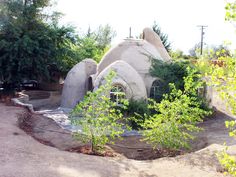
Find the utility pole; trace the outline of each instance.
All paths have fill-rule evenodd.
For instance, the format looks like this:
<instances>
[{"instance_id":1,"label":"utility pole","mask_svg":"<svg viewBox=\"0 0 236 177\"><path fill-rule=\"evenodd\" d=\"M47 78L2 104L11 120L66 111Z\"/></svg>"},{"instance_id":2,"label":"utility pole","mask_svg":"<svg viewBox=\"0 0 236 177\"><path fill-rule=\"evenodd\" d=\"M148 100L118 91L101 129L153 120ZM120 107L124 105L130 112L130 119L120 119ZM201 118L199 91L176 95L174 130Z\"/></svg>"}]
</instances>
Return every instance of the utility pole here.
<instances>
[{"instance_id":1,"label":"utility pole","mask_svg":"<svg viewBox=\"0 0 236 177\"><path fill-rule=\"evenodd\" d=\"M204 37L204 33L205 35L204 30L207 26L201 25L199 25L197 26L201 28L201 41L200 45L201 44L200 48L200 52L201 56L203 52L203 46L204 42L203 44Z\"/></svg>"},{"instance_id":2,"label":"utility pole","mask_svg":"<svg viewBox=\"0 0 236 177\"><path fill-rule=\"evenodd\" d=\"M129 29L129 38L132 38L132 33L131 35L132 31L131 26Z\"/></svg>"}]
</instances>

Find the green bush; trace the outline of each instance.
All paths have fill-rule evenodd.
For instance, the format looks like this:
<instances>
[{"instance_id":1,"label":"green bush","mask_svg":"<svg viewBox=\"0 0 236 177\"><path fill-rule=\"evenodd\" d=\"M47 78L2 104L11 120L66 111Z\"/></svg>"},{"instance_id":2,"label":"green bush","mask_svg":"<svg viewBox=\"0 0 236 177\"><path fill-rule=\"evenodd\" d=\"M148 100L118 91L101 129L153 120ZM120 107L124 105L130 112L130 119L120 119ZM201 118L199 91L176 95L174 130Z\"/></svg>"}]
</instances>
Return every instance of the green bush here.
<instances>
[{"instance_id":1,"label":"green bush","mask_svg":"<svg viewBox=\"0 0 236 177\"><path fill-rule=\"evenodd\" d=\"M75 107L70 116L73 125L78 125L82 127L82 132L79 131L74 133L75 137L84 142L91 144L92 151L96 153L104 149L105 144L120 136L124 132L124 128L127 127L124 122L123 115L119 109L115 109L116 103L110 100L109 95L110 91L112 87L111 83L116 74L113 70L112 72L105 77L106 83L100 86L97 90L93 92L89 92L82 102L81 102ZM127 100L122 100L122 109L125 109L127 104L128 104Z\"/></svg>"},{"instance_id":2,"label":"green bush","mask_svg":"<svg viewBox=\"0 0 236 177\"><path fill-rule=\"evenodd\" d=\"M160 60L155 59L151 59L152 61L152 65L150 70L150 74L154 77L156 77L160 79L161 83L159 88L157 91L156 95L158 95L158 97L154 99L158 102L162 101L163 96L161 95L165 94L170 93L171 89L170 91L169 83L174 83L176 88L182 90L184 89L184 82L183 78L187 76L188 74L186 69L187 67L191 67L190 63L187 61L178 61L168 62L164 62Z\"/></svg>"},{"instance_id":3,"label":"green bush","mask_svg":"<svg viewBox=\"0 0 236 177\"><path fill-rule=\"evenodd\" d=\"M197 97L197 90L202 84L201 80L197 80L193 79L200 77L196 70L189 67L187 68L188 76L184 78L184 87L183 91L176 88L175 84L169 84L170 90L171 90L169 94L164 94L162 99L160 103L159 103L154 100L150 100L151 104L148 105L148 108L155 111L157 113L149 115L145 115L145 121L141 125L144 130L143 132L144 140L152 144L154 148L158 147L160 145L163 147L172 149L189 148L190 146L188 141L195 137L189 133L201 130L197 127L197 123L201 122L203 117L210 114L210 111L207 111L201 108L201 101Z\"/></svg>"},{"instance_id":4,"label":"green bush","mask_svg":"<svg viewBox=\"0 0 236 177\"><path fill-rule=\"evenodd\" d=\"M133 129L137 130L141 128L139 124L144 122L145 120L145 115L150 115L151 113L149 109L148 108L148 101L146 100L132 100L132 98L129 102L129 105L127 106L127 110L124 111L127 118L128 116L129 120L129 123L132 129Z\"/></svg>"}]
</instances>

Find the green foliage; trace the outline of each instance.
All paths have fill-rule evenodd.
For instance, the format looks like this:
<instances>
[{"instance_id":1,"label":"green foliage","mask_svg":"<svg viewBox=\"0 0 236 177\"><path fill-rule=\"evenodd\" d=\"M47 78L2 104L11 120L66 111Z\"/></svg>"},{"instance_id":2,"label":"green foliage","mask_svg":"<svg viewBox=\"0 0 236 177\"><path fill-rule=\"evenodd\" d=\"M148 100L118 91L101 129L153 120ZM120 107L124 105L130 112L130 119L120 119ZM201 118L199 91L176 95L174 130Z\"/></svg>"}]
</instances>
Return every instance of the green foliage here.
<instances>
[{"instance_id":1,"label":"green foliage","mask_svg":"<svg viewBox=\"0 0 236 177\"><path fill-rule=\"evenodd\" d=\"M226 146L224 150L220 152L217 153L217 156L219 161L222 166L226 171L225 173L228 174L232 175L232 176L236 177L236 161L235 157L228 154L227 151L228 147ZM229 130L229 136L232 137L236 138L236 122L234 121L226 121L225 124L226 128L230 129Z\"/></svg>"},{"instance_id":2,"label":"green foliage","mask_svg":"<svg viewBox=\"0 0 236 177\"><path fill-rule=\"evenodd\" d=\"M104 50L108 47L110 47L112 39L116 36L116 32L114 31L110 25L107 24L103 26L101 24L95 32L93 32L93 33L95 40L97 43L97 45L99 49Z\"/></svg>"},{"instance_id":3,"label":"green foliage","mask_svg":"<svg viewBox=\"0 0 236 177\"><path fill-rule=\"evenodd\" d=\"M207 78L208 81L207 84L215 88L218 92L223 100L225 100L230 111L235 115L236 113L236 103L235 99L236 93L235 95L236 87L236 58L232 57L224 48L221 50L217 51L216 56L218 59L217 63L212 63L210 60L212 55L204 55L198 62L198 67L199 67L201 71L203 76ZM227 171L230 175L235 176L236 176L236 160L235 156L232 156L227 153L227 147L224 151L217 153L218 158L221 164ZM229 127L229 136L236 138L236 122L234 121L226 121L225 124L228 129Z\"/></svg>"},{"instance_id":4,"label":"green foliage","mask_svg":"<svg viewBox=\"0 0 236 177\"><path fill-rule=\"evenodd\" d=\"M35 79L50 78L50 74L52 70L66 71L73 65L77 59L76 54L74 29L70 27L60 27L57 23L60 14L56 13L46 14L45 8L51 5L50 0L24 0L26 1L18 0L10 0L1 2L0 11L0 78L4 83L8 84L20 82L22 78Z\"/></svg>"},{"instance_id":5,"label":"green foliage","mask_svg":"<svg viewBox=\"0 0 236 177\"><path fill-rule=\"evenodd\" d=\"M153 31L159 36L164 46L168 53L169 52L171 51L171 43L169 42L168 35L162 32L161 28L160 27L156 22L155 20L154 23L152 27Z\"/></svg>"},{"instance_id":6,"label":"green foliage","mask_svg":"<svg viewBox=\"0 0 236 177\"><path fill-rule=\"evenodd\" d=\"M235 157L234 157L230 155L225 151L227 151L227 147L226 149L217 154L218 159L220 163L225 170L227 170L226 175L227 173L233 176L234 177L236 177L236 161Z\"/></svg>"},{"instance_id":7,"label":"green foliage","mask_svg":"<svg viewBox=\"0 0 236 177\"><path fill-rule=\"evenodd\" d=\"M165 94L163 98L160 103L150 99L151 103L148 107L156 112L156 114L150 115L146 115L144 123L140 125L144 128L143 135L144 139L154 146L154 147L158 147L160 145L163 147L174 149L185 148L189 148L189 140L195 137L189 133L201 130L195 125L203 120L202 118L211 113L208 111L206 111L201 108L201 102L197 98L197 90L203 83L199 80L194 79L200 76L195 69L187 68L188 75L184 79L184 87L183 91L176 88L174 84L169 84L171 91L169 94Z\"/></svg>"},{"instance_id":8,"label":"green foliage","mask_svg":"<svg viewBox=\"0 0 236 177\"><path fill-rule=\"evenodd\" d=\"M198 43L194 45L189 51L190 56L196 59L200 56L200 43Z\"/></svg>"},{"instance_id":9,"label":"green foliage","mask_svg":"<svg viewBox=\"0 0 236 177\"><path fill-rule=\"evenodd\" d=\"M126 115L126 116L130 118L129 121L131 128L137 130L141 128L140 125L140 123L143 123L145 119L145 115L147 115L151 114L149 107L148 109L148 104L147 100L131 100L133 99L129 100L129 105L127 106L127 110L124 111Z\"/></svg>"},{"instance_id":10,"label":"green foliage","mask_svg":"<svg viewBox=\"0 0 236 177\"><path fill-rule=\"evenodd\" d=\"M115 76L117 74L113 71L107 75L105 79L106 83L102 85L96 90L93 92L89 92L82 102L79 103L74 109L70 116L73 125L78 125L82 127L82 132L75 133L75 137L86 142L91 143L92 151L95 152L102 150L107 142L111 142L114 139L120 136L124 131L124 123L123 116L120 110L114 108L117 106L116 103L111 101L109 97L109 94L112 87L112 80ZM121 100L123 109L126 109L127 104L128 104L127 100Z\"/></svg>"},{"instance_id":11,"label":"green foliage","mask_svg":"<svg viewBox=\"0 0 236 177\"><path fill-rule=\"evenodd\" d=\"M78 53L81 59L89 58L93 58L95 61L99 62L103 56L108 50L110 47L112 39L114 38L116 34L112 27L107 24L107 25L102 26L101 24L95 31L91 31L90 27L89 27L87 32L86 35L79 37L77 44L79 46Z\"/></svg>"},{"instance_id":12,"label":"green foliage","mask_svg":"<svg viewBox=\"0 0 236 177\"><path fill-rule=\"evenodd\" d=\"M186 71L187 66L190 66L190 63L187 61L174 61L170 63L164 62L160 60L152 59L152 66L150 70L150 74L154 77L156 77L160 79L161 83L162 83L157 91L156 95L160 95L155 99L160 102L163 97L162 95L165 94L170 93L170 90L169 83L174 83L176 88L182 90L183 90L184 86L184 82L183 78L187 76L187 69Z\"/></svg>"},{"instance_id":13,"label":"green foliage","mask_svg":"<svg viewBox=\"0 0 236 177\"><path fill-rule=\"evenodd\" d=\"M217 56L219 56L218 63L211 63L205 59L201 59L199 62L199 68L201 69L203 76L207 77L209 80L208 84L212 86L217 89L223 99L227 102L228 106L234 115L236 115L236 64L236 60L235 56L228 55L227 50L223 49L218 51ZM233 176L236 176L236 162L235 157L231 156L226 152L227 148L225 150L217 154L219 160L221 164L227 171L227 173ZM232 22L236 22L236 1L226 3L226 12L225 19ZM236 125L235 121L226 121L226 127L229 128L229 135L235 138L236 130Z\"/></svg>"},{"instance_id":14,"label":"green foliage","mask_svg":"<svg viewBox=\"0 0 236 177\"><path fill-rule=\"evenodd\" d=\"M212 60L216 60L221 58L222 57L231 57L232 55L227 45L223 44L219 45L207 46L203 51L203 55L204 56L200 55L200 44L196 44L193 48L189 50L190 56L190 57L194 59L205 58Z\"/></svg>"},{"instance_id":15,"label":"green foliage","mask_svg":"<svg viewBox=\"0 0 236 177\"><path fill-rule=\"evenodd\" d=\"M236 58L231 57L222 55L224 56L220 56L218 60L218 64L216 63L217 64L210 63L208 59L203 59L199 60L199 66L204 76L208 78L208 84L213 87L219 92L222 99L226 101L228 107L235 116L236 114L236 62ZM236 164L235 157L234 157L230 155L224 149L224 151L217 153L217 154L219 161L223 167L227 170L227 172L233 176L236 176ZM236 138L236 122L234 121L226 121L225 124L226 126L229 130L229 136Z\"/></svg>"},{"instance_id":16,"label":"green foliage","mask_svg":"<svg viewBox=\"0 0 236 177\"><path fill-rule=\"evenodd\" d=\"M107 46L104 48L100 48L100 47L94 37L89 37L85 36L78 39L77 46L78 44L78 51L77 49L78 55L81 59L82 60L87 58L91 58L95 60L97 62L99 62L105 53L110 48Z\"/></svg>"},{"instance_id":17,"label":"green foliage","mask_svg":"<svg viewBox=\"0 0 236 177\"><path fill-rule=\"evenodd\" d=\"M227 46L222 44L223 45L214 46L209 49L210 57L212 57L214 59L219 59L223 57L230 57L232 56L230 51Z\"/></svg>"},{"instance_id":18,"label":"green foliage","mask_svg":"<svg viewBox=\"0 0 236 177\"><path fill-rule=\"evenodd\" d=\"M169 53L172 59L177 61L180 60L185 60L192 59L194 58L189 55L185 55L183 52L183 51L176 49L178 50L171 50Z\"/></svg>"},{"instance_id":19,"label":"green foliage","mask_svg":"<svg viewBox=\"0 0 236 177\"><path fill-rule=\"evenodd\" d=\"M228 21L235 22L236 20L236 1L232 1L234 2L228 2L225 7L226 12L225 16L225 20Z\"/></svg>"}]
</instances>

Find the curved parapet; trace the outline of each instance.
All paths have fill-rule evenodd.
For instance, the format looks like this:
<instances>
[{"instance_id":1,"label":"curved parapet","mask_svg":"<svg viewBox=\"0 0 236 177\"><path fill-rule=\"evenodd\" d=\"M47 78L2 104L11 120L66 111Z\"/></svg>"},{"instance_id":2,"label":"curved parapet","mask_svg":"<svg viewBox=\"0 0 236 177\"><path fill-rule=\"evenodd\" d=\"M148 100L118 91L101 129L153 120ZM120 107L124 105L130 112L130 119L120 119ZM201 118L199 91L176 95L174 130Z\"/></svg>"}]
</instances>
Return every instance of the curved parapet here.
<instances>
[{"instance_id":1,"label":"curved parapet","mask_svg":"<svg viewBox=\"0 0 236 177\"><path fill-rule=\"evenodd\" d=\"M85 59L79 63L74 66L69 72L66 77L63 88L62 95L61 107L66 108L74 108L79 101L83 100L83 99L85 95L88 90L89 84L89 77L97 72L97 63L92 59Z\"/></svg>"},{"instance_id":2,"label":"curved parapet","mask_svg":"<svg viewBox=\"0 0 236 177\"><path fill-rule=\"evenodd\" d=\"M143 39L150 43L151 44L157 49L161 56L165 61L167 61L171 60L171 58L165 48L159 36L150 28L145 28L143 31Z\"/></svg>"},{"instance_id":3,"label":"curved parapet","mask_svg":"<svg viewBox=\"0 0 236 177\"><path fill-rule=\"evenodd\" d=\"M107 53L102 59L98 66L98 74L102 72L105 68L114 62L119 61L121 60L126 62L130 65L139 73L148 73L151 65L150 58L154 58L156 59L163 60L160 54L156 48L151 44L144 40L128 39L126 39L126 40L116 46L108 51Z\"/></svg>"},{"instance_id":4,"label":"curved parapet","mask_svg":"<svg viewBox=\"0 0 236 177\"><path fill-rule=\"evenodd\" d=\"M123 87L127 99L135 99L133 100L143 99L147 98L147 94L146 90L145 85L142 79L135 69L126 62L124 61L120 61L120 60L113 63L104 69L97 77L94 83L95 90L97 88L105 82L104 78L109 72L111 70L115 71L117 75L116 76L113 80L112 83L112 85L118 85Z\"/></svg>"}]
</instances>

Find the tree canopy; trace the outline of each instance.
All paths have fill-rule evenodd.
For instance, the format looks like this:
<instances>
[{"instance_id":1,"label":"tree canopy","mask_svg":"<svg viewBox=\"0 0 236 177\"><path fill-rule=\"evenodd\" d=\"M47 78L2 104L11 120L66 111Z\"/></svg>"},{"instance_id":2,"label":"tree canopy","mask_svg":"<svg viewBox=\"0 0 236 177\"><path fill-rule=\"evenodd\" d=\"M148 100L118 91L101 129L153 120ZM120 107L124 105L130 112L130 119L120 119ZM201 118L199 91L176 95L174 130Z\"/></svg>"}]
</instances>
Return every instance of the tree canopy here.
<instances>
[{"instance_id":1,"label":"tree canopy","mask_svg":"<svg viewBox=\"0 0 236 177\"><path fill-rule=\"evenodd\" d=\"M53 72L60 72L62 75L66 73L77 63L86 58L93 58L98 62L110 46L111 41L115 34L113 30L109 25L99 26L97 30L83 36L78 35L73 27L68 25L63 26L58 24L62 14L51 10L53 5L51 0L4 0L0 5L0 81L3 81L7 85L11 85L14 83L19 83L24 79L28 79L45 80L49 79Z\"/></svg>"},{"instance_id":2,"label":"tree canopy","mask_svg":"<svg viewBox=\"0 0 236 177\"><path fill-rule=\"evenodd\" d=\"M0 79L4 82L9 84L11 83L20 82L21 78L36 79L49 78L51 69L62 70L68 66L71 59L75 60L76 56L75 49L75 41L76 37L73 27L59 26L57 21L61 14L54 12L50 14L45 13L44 9L52 5L49 0L9 0L7 1L3 1L0 7Z\"/></svg>"}]
</instances>

